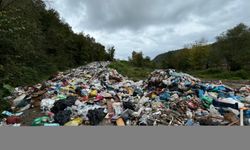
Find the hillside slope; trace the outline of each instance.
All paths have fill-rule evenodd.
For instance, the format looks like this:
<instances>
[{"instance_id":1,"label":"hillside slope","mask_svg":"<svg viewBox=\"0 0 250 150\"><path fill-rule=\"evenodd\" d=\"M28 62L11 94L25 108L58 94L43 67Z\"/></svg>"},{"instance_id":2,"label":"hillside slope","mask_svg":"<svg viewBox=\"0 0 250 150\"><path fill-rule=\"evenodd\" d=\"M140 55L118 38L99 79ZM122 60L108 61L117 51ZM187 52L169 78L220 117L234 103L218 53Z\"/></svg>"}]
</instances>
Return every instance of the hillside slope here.
<instances>
[{"instance_id":1,"label":"hillside slope","mask_svg":"<svg viewBox=\"0 0 250 150\"><path fill-rule=\"evenodd\" d=\"M221 72L229 71L228 72L246 71L250 71L250 28L244 24L240 24L232 29L230 29L218 36L216 42L212 44L207 44L203 41L197 42L193 44L187 48L179 49L181 50L172 51L158 55L153 61L157 63L160 68L171 68L183 71L194 71L214 69L218 70Z\"/></svg>"},{"instance_id":2,"label":"hillside slope","mask_svg":"<svg viewBox=\"0 0 250 150\"><path fill-rule=\"evenodd\" d=\"M34 83L48 77L48 76L57 71L84 65L88 62L106 60L111 59L109 54L106 52L105 47L101 44L96 42L95 39L87 35L74 33L69 25L61 20L59 15L55 10L51 9L47 10L45 3L41 0L18 0L14 1L6 0L0 1L0 72L0 88L4 83L15 86Z\"/></svg>"}]
</instances>

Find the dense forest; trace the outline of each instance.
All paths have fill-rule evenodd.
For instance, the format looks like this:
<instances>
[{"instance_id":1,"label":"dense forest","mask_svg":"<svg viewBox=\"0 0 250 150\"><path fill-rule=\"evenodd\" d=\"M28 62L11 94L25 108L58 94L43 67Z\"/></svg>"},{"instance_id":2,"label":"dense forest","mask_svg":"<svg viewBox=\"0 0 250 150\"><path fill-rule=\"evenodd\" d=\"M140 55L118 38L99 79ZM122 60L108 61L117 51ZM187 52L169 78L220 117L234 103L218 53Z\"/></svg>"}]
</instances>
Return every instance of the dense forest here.
<instances>
[{"instance_id":1,"label":"dense forest","mask_svg":"<svg viewBox=\"0 0 250 150\"><path fill-rule=\"evenodd\" d=\"M220 35L216 38L216 42L212 44L206 44L206 41L204 39L188 46L180 50L172 51L162 54L156 57L153 61L161 68L172 68L183 71L204 70L216 70L221 72L225 71L232 72L238 71L242 71L248 72L250 69L250 28L242 23L235 27L226 31Z\"/></svg>"},{"instance_id":2,"label":"dense forest","mask_svg":"<svg viewBox=\"0 0 250 150\"><path fill-rule=\"evenodd\" d=\"M74 67L80 66L92 61L112 60L114 56L114 49L113 47L106 51L104 46L96 42L95 39L83 33L75 34L69 25L61 20L58 12L52 9L48 9L42 0L0 0L0 97L3 93L4 88L11 86L13 87L23 85L29 85L47 78L52 74L58 71L62 71Z\"/></svg>"}]
</instances>

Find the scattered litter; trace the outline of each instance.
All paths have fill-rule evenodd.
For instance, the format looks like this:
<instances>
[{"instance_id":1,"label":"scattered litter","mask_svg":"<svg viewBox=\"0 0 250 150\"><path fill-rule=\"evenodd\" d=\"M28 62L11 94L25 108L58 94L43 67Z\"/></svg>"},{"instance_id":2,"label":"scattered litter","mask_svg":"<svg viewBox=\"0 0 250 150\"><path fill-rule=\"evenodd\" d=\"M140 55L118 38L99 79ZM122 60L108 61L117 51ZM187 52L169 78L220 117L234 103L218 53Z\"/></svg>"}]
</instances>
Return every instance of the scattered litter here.
<instances>
[{"instance_id":1,"label":"scattered litter","mask_svg":"<svg viewBox=\"0 0 250 150\"><path fill-rule=\"evenodd\" d=\"M187 74L177 72L173 69L163 70L157 70L151 73L147 80L135 82L123 76L113 69L107 67L109 62L95 62L85 66L59 73L51 79L43 83L40 83L31 87L17 87L13 93L8 99L12 102L12 110L1 112L6 117L1 121L1 126L9 125L16 126L22 125L22 116L24 112L30 109L40 110L41 116L44 117L33 118L32 126L44 126L48 127L65 126L92 126L103 125L126 126L156 126L160 125L173 126L223 126L240 125L239 113L240 109L249 108L250 98L250 90L249 86L243 87L239 89L233 89L221 83L209 83L203 82L199 79ZM250 109L244 112L244 121L245 125L250 125Z\"/></svg>"}]
</instances>

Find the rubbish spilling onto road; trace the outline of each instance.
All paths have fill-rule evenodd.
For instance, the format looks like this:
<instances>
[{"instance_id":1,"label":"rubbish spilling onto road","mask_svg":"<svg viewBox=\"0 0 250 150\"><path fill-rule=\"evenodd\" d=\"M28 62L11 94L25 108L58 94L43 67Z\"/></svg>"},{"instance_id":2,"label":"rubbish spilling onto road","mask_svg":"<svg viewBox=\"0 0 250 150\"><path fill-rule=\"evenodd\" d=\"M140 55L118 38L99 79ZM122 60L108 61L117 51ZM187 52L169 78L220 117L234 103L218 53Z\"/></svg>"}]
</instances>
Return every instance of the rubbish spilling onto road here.
<instances>
[{"instance_id":1,"label":"rubbish spilling onto road","mask_svg":"<svg viewBox=\"0 0 250 150\"><path fill-rule=\"evenodd\" d=\"M33 110L38 110L40 115L33 119L31 126L83 126L111 125L120 126L157 126L161 125L170 126L225 126L240 125L240 110L244 109L244 125L250 125L250 114L248 109L250 102L250 87L248 86L237 89L233 89L221 83L205 83L189 74L179 73L172 69L164 70L157 70L151 73L147 80L135 82L121 75L115 70L108 67L109 62L95 62L88 65L67 71L59 73L49 80L33 86L25 87L17 87L11 96L5 98L12 103L12 108L1 113L6 117L1 121L1 126L22 126L22 120L31 116L24 115L26 111Z\"/></svg>"}]
</instances>

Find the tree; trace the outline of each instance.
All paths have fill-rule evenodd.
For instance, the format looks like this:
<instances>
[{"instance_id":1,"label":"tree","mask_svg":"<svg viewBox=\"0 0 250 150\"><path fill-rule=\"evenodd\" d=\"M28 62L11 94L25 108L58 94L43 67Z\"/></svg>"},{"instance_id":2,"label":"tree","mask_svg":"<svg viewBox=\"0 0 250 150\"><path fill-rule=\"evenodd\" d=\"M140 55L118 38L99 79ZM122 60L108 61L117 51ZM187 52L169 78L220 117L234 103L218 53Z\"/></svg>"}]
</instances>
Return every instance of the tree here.
<instances>
[{"instance_id":1,"label":"tree","mask_svg":"<svg viewBox=\"0 0 250 150\"><path fill-rule=\"evenodd\" d=\"M132 59L130 59L130 62L134 65L138 67L142 67L143 65L143 54L144 53L140 52L133 51L132 54Z\"/></svg>"},{"instance_id":2,"label":"tree","mask_svg":"<svg viewBox=\"0 0 250 150\"><path fill-rule=\"evenodd\" d=\"M43 0L0 0L0 7L5 9L0 9L0 71L3 70L5 71L0 73L0 86L4 83L8 83L13 86L25 85L35 83L47 78L51 74L59 70L63 71L69 68L76 67L83 65L87 62L96 61L102 61L109 60L109 55L113 58L114 52L109 54L105 51L105 47L101 44L96 42L94 38L89 35L79 34L74 33L69 25L60 19L58 12L52 9L46 9L46 6Z\"/></svg>"},{"instance_id":3,"label":"tree","mask_svg":"<svg viewBox=\"0 0 250 150\"><path fill-rule=\"evenodd\" d=\"M112 47L108 48L107 52L108 50L108 56L110 61L113 61L115 56L115 49L113 45Z\"/></svg>"},{"instance_id":4,"label":"tree","mask_svg":"<svg viewBox=\"0 0 250 150\"><path fill-rule=\"evenodd\" d=\"M17 0L0 0L0 10L2 10L6 8L14 2Z\"/></svg>"},{"instance_id":5,"label":"tree","mask_svg":"<svg viewBox=\"0 0 250 150\"><path fill-rule=\"evenodd\" d=\"M232 71L240 70L245 64L249 59L245 56L249 56L249 39L250 41L249 34L250 34L249 29L247 26L241 23L232 29L231 29L217 37L217 43L216 45L218 50L220 50L224 57L228 66L228 69Z\"/></svg>"},{"instance_id":6,"label":"tree","mask_svg":"<svg viewBox=\"0 0 250 150\"><path fill-rule=\"evenodd\" d=\"M191 66L193 69L198 70L204 69L208 69L209 62L208 58L209 54L209 47L206 43L206 40L202 39L191 46L193 47L190 50L190 55L191 61L190 59Z\"/></svg>"},{"instance_id":7,"label":"tree","mask_svg":"<svg viewBox=\"0 0 250 150\"><path fill-rule=\"evenodd\" d=\"M150 57L148 56L144 57L142 52L138 52L134 51L132 53L132 57L130 58L129 56L129 62L135 66L138 67L148 67L152 68L155 67L155 64L152 62Z\"/></svg>"}]
</instances>

